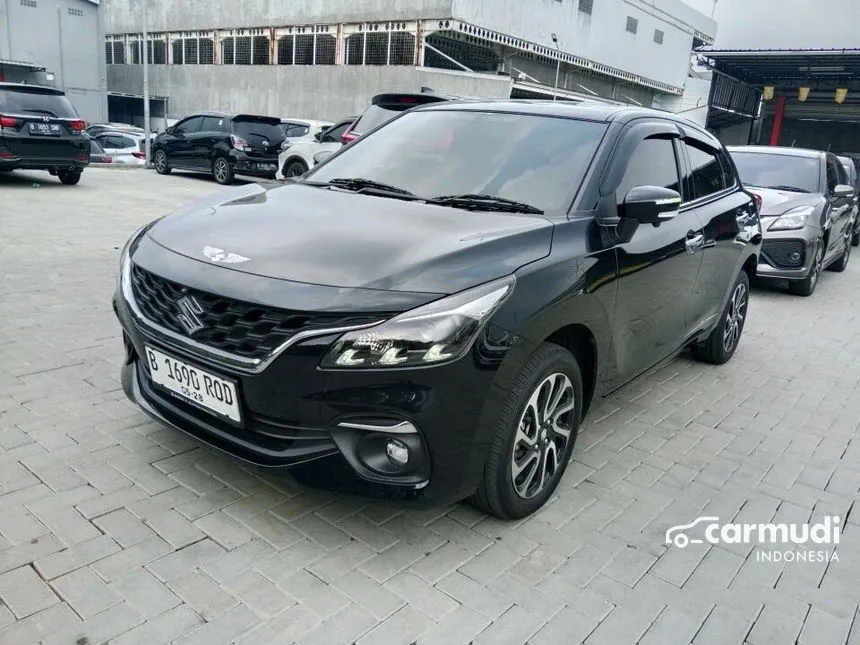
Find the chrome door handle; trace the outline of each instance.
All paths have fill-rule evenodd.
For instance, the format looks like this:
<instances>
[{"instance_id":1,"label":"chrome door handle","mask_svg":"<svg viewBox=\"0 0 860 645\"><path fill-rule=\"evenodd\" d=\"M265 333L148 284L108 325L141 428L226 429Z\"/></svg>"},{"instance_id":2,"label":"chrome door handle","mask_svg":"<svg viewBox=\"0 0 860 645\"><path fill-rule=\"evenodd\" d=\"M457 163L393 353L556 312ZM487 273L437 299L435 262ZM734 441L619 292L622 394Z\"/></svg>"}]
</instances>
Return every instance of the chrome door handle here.
<instances>
[{"instance_id":1,"label":"chrome door handle","mask_svg":"<svg viewBox=\"0 0 860 645\"><path fill-rule=\"evenodd\" d=\"M705 237L703 233L694 233L691 231L688 235L685 241L686 248L689 253L693 254L703 246Z\"/></svg>"}]
</instances>

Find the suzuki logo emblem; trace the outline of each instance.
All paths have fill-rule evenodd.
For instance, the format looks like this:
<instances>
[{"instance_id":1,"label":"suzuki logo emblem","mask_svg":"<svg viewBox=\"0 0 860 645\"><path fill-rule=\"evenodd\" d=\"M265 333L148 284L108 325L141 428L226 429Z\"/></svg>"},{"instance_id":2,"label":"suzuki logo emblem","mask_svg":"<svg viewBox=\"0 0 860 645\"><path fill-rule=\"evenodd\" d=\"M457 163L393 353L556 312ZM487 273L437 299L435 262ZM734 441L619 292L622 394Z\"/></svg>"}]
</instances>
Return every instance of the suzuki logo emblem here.
<instances>
[{"instance_id":1,"label":"suzuki logo emblem","mask_svg":"<svg viewBox=\"0 0 860 645\"><path fill-rule=\"evenodd\" d=\"M201 321L198 315L203 313L202 307L193 296L188 295L179 299L176 303L180 313L178 314L177 318L188 334L190 335L204 328L204 324Z\"/></svg>"}]
</instances>

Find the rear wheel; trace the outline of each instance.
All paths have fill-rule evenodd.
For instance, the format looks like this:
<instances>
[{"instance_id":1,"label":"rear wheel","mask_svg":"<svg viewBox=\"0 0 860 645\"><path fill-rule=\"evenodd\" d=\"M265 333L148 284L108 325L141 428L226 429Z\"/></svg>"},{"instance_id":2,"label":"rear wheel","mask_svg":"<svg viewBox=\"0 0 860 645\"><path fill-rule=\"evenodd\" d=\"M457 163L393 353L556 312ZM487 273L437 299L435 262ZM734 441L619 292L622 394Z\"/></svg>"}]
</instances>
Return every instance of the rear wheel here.
<instances>
[{"instance_id":1,"label":"rear wheel","mask_svg":"<svg viewBox=\"0 0 860 645\"><path fill-rule=\"evenodd\" d=\"M852 246L851 241L852 235L850 230L845 234L844 241L844 249L843 253L836 262L833 263L829 268L835 272L843 272L847 268L850 256ZM853 231L853 224L851 229Z\"/></svg>"},{"instance_id":2,"label":"rear wheel","mask_svg":"<svg viewBox=\"0 0 860 645\"><path fill-rule=\"evenodd\" d=\"M160 149L155 151L153 158L153 164L157 173L161 175L166 175L170 173L171 169L168 163L166 152Z\"/></svg>"},{"instance_id":3,"label":"rear wheel","mask_svg":"<svg viewBox=\"0 0 860 645\"><path fill-rule=\"evenodd\" d=\"M816 249L812 267L809 274L805 279L797 281L793 281L789 283L789 291L795 295L806 297L811 296L814 292L821 274L823 266L824 252L824 241L821 237L816 244Z\"/></svg>"},{"instance_id":4,"label":"rear wheel","mask_svg":"<svg viewBox=\"0 0 860 645\"><path fill-rule=\"evenodd\" d=\"M705 341L692 346L692 355L698 360L714 364L723 364L731 359L739 343L745 323L749 298L749 277L745 271L741 271L732 289L731 294L718 324Z\"/></svg>"},{"instance_id":5,"label":"rear wheel","mask_svg":"<svg viewBox=\"0 0 860 645\"><path fill-rule=\"evenodd\" d=\"M75 185L79 183L82 174L82 170L74 170L72 171L58 171L57 175L61 183L65 185Z\"/></svg>"},{"instance_id":6,"label":"rear wheel","mask_svg":"<svg viewBox=\"0 0 860 645\"><path fill-rule=\"evenodd\" d=\"M228 161L225 157L217 157L213 163L213 175L217 183L223 185L227 185L232 183L234 176L233 171Z\"/></svg>"},{"instance_id":7,"label":"rear wheel","mask_svg":"<svg viewBox=\"0 0 860 645\"><path fill-rule=\"evenodd\" d=\"M302 160L293 160L286 163L283 170L283 174L285 178L294 177L298 177L304 174L309 170L307 166Z\"/></svg>"},{"instance_id":8,"label":"rear wheel","mask_svg":"<svg viewBox=\"0 0 860 645\"><path fill-rule=\"evenodd\" d=\"M582 407L582 379L580 369L573 355L559 345L544 343L528 360L509 389L509 396L496 417L495 429L481 484L470 501L480 509L502 519L517 519L527 516L541 508L554 492L569 463L577 435Z\"/></svg>"}]
</instances>

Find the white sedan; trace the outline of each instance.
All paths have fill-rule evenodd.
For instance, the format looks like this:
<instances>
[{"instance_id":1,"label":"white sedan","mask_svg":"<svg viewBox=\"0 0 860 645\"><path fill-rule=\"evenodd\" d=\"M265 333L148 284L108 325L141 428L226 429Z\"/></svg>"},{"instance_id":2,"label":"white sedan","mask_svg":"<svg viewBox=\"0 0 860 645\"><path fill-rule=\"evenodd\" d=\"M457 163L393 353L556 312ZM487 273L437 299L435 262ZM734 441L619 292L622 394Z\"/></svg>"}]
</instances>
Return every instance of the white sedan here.
<instances>
[{"instance_id":1,"label":"white sedan","mask_svg":"<svg viewBox=\"0 0 860 645\"><path fill-rule=\"evenodd\" d=\"M305 173L325 156L338 150L342 145L341 136L357 117L351 116L340 121L329 128L318 133L309 140L292 141L288 140L283 144L279 157L276 179L282 180L288 177L297 177Z\"/></svg>"},{"instance_id":2,"label":"white sedan","mask_svg":"<svg viewBox=\"0 0 860 645\"><path fill-rule=\"evenodd\" d=\"M108 130L98 134L93 138L112 159L114 164L135 165L145 165L145 135L127 131L114 131ZM153 133L150 138L155 138Z\"/></svg>"}]
</instances>

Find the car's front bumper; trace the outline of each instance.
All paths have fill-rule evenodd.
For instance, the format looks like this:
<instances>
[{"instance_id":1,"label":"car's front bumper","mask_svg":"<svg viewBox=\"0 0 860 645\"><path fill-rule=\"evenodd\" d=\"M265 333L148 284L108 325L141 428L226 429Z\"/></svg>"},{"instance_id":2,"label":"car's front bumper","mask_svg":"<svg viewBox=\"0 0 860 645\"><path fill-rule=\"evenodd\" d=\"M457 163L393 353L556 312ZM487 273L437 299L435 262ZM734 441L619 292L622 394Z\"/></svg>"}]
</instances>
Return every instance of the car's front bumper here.
<instances>
[{"instance_id":1,"label":"car's front bumper","mask_svg":"<svg viewBox=\"0 0 860 645\"><path fill-rule=\"evenodd\" d=\"M803 229L782 231L767 231L765 226L771 224L772 220L762 224L763 234L763 239L756 272L758 277L794 280L805 279L810 273L814 259L816 242L820 232L817 227L807 227Z\"/></svg>"},{"instance_id":2,"label":"car's front bumper","mask_svg":"<svg viewBox=\"0 0 860 645\"><path fill-rule=\"evenodd\" d=\"M262 370L254 374L215 362L157 337L137 324L120 291L114 296L114 308L124 331L126 359L122 368L122 383L126 395L151 417L220 450L270 472L285 472L306 485L390 500L421 500L435 504L453 502L471 494L479 482L490 438L481 415L497 407L504 396L492 383L501 359L496 345L495 354L481 351L481 341L470 355L447 365L429 368L358 371L318 369L319 361L337 335L309 339L288 348ZM140 360L145 344L236 381L243 420L241 425L232 424L153 385L145 361ZM403 472L391 472L390 462L375 461L389 438L401 440L410 447L410 467Z\"/></svg>"}]
</instances>

